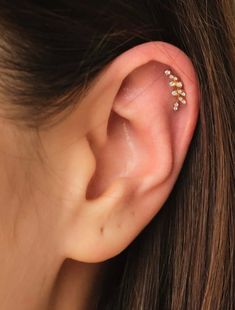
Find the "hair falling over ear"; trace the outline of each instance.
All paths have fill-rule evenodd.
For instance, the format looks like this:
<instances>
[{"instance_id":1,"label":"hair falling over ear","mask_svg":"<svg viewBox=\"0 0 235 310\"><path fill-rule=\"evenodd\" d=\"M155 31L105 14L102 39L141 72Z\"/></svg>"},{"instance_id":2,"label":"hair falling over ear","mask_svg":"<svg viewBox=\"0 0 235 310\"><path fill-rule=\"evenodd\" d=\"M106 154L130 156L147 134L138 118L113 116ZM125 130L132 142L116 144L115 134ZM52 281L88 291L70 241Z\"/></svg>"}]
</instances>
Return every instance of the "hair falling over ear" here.
<instances>
[{"instance_id":1,"label":"hair falling over ear","mask_svg":"<svg viewBox=\"0 0 235 310\"><path fill-rule=\"evenodd\" d=\"M88 88L94 78L116 57L133 46L149 41L165 41L177 46L189 56L197 72L201 88L200 113L197 128L179 178L169 198L162 209L152 221L126 250L111 260L97 309L108 310L153 310L157 309L186 310L234 310L235 282L235 217L233 181L234 143L232 139L232 128L234 124L235 46L234 0L222 1L175 0L126 1L122 0L102 1L23 1L20 5L15 1L0 0L0 87L2 116L29 127L39 128L50 124L54 117L71 108ZM187 108L183 85L167 70L172 94L177 100L172 109Z\"/></svg>"}]
</instances>

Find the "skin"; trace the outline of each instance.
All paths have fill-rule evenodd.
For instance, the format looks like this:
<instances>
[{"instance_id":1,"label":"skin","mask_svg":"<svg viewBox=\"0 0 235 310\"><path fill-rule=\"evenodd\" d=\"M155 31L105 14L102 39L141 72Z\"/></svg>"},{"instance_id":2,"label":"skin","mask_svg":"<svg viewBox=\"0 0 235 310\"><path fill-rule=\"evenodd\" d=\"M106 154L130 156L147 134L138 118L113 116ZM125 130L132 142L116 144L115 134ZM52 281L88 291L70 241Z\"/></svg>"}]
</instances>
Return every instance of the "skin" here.
<instances>
[{"instance_id":1,"label":"skin","mask_svg":"<svg viewBox=\"0 0 235 310\"><path fill-rule=\"evenodd\" d=\"M184 161L197 121L199 106L199 90L197 78L192 63L184 53L174 46L161 42L148 42L132 48L118 57L106 67L73 112L65 119L47 130L40 129L37 133L1 118L0 164L1 184L0 193L0 305L3 310L16 309L20 310L55 309L95 309L95 302L110 258L114 257L124 250L136 237L158 212L170 194ZM170 67L182 81L187 95L187 105L174 112L171 107L174 102L164 70Z\"/></svg>"}]
</instances>

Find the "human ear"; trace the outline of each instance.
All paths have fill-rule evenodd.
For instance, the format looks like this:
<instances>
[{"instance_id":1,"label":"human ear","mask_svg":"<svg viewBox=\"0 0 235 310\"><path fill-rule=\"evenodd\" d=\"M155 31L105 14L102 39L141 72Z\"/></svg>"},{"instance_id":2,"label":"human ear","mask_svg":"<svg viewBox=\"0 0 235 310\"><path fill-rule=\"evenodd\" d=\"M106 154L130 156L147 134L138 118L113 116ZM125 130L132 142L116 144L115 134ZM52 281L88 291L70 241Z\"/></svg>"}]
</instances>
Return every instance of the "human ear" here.
<instances>
[{"instance_id":1,"label":"human ear","mask_svg":"<svg viewBox=\"0 0 235 310\"><path fill-rule=\"evenodd\" d=\"M88 94L74 114L83 130L85 142L83 156L87 156L82 169L83 179L83 197L72 212L68 227L64 236L64 249L67 257L84 262L97 262L106 260L118 254L128 246L159 211L171 192L182 166L196 125L199 107L199 90L197 77L192 63L186 54L174 46L163 42L149 42L137 46L125 52L110 63L96 80ZM177 77L177 81L182 83L185 94L186 104L179 103L178 110L174 109L176 97L172 95L173 88L169 85L170 79L166 70L170 70L173 76Z\"/></svg>"}]
</instances>

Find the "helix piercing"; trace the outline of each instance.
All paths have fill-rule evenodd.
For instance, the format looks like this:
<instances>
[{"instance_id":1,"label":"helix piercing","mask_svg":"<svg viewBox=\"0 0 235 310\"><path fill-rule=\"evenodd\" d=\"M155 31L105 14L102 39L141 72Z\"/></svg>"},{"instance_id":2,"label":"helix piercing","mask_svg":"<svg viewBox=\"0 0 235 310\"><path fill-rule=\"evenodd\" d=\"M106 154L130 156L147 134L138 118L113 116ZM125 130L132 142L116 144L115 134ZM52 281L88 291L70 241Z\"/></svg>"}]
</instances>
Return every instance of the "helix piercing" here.
<instances>
[{"instance_id":1,"label":"helix piercing","mask_svg":"<svg viewBox=\"0 0 235 310\"><path fill-rule=\"evenodd\" d=\"M183 84L182 81L180 81L178 77L172 74L171 70L167 69L164 73L169 79L169 86L174 88L173 89L171 92L172 95L177 98L176 102L173 105L173 110L176 111L179 109L179 105L180 103L185 105L187 103L185 98L186 96L186 94L183 88Z\"/></svg>"}]
</instances>

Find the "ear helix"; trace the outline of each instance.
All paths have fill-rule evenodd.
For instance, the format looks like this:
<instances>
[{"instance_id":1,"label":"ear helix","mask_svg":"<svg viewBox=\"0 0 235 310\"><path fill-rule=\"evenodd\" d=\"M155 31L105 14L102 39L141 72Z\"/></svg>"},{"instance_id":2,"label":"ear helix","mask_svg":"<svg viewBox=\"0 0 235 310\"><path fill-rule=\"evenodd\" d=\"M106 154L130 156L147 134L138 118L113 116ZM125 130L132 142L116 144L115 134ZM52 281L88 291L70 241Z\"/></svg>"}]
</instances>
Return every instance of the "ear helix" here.
<instances>
[{"instance_id":1,"label":"ear helix","mask_svg":"<svg viewBox=\"0 0 235 310\"><path fill-rule=\"evenodd\" d=\"M178 110L180 103L184 105L186 104L186 98L185 100L186 94L183 88L183 84L182 81L180 81L178 77L172 74L171 70L167 69L164 73L169 79L169 86L174 88L173 89L171 92L172 95L177 98L174 104L173 105L173 110L176 111Z\"/></svg>"}]
</instances>

